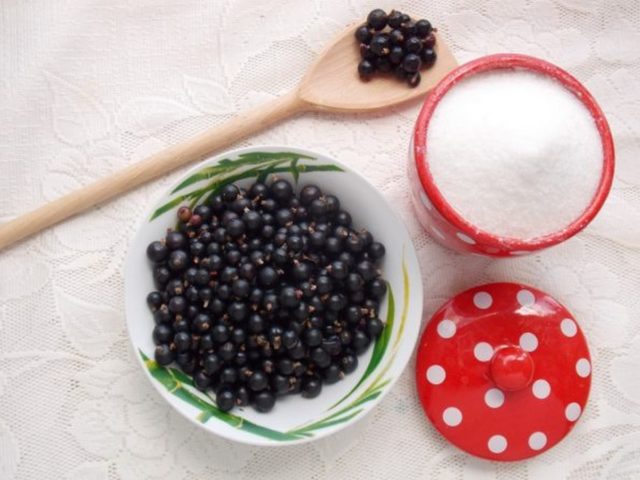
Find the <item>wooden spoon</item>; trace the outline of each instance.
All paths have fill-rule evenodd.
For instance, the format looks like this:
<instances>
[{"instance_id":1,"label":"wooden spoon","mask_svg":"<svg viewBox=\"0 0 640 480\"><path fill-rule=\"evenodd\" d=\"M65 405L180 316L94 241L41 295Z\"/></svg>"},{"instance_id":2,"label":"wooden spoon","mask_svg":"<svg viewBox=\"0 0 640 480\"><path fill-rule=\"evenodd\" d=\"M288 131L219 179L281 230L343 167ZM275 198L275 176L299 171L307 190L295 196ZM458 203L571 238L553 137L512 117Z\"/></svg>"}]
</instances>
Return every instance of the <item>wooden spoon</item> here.
<instances>
[{"instance_id":1,"label":"wooden spoon","mask_svg":"<svg viewBox=\"0 0 640 480\"><path fill-rule=\"evenodd\" d=\"M299 86L291 92L264 105L243 113L221 126L214 127L191 139L156 154L140 162L127 167L109 176L77 190L0 226L0 245L1 249L98 204L122 194L188 163L201 159L215 151L281 120L304 111L365 112L393 106L423 96L444 76L458 64L439 35L436 42L437 62L428 70L423 71L420 86L410 89L407 84L392 77L380 76L366 82L361 81L357 73L357 66L360 60L359 47L354 37L355 24L336 36L334 41L325 48L303 78Z\"/></svg>"}]
</instances>

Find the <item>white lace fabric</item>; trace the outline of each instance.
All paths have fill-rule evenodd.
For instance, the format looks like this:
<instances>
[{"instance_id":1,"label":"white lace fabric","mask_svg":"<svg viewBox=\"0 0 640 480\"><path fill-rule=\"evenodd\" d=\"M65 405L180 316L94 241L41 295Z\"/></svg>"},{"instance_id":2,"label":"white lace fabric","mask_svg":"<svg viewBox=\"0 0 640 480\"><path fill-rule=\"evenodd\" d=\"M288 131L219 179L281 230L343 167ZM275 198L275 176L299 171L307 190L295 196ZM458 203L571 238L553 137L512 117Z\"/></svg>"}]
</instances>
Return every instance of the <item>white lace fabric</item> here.
<instances>
[{"instance_id":1,"label":"white lace fabric","mask_svg":"<svg viewBox=\"0 0 640 480\"><path fill-rule=\"evenodd\" d=\"M353 166L381 190L406 221L418 249L425 286L425 317L429 317L445 300L463 289L489 281L520 281L549 292L572 311L587 335L593 359L593 385L589 405L573 432L554 449L530 461L506 464L475 460L450 445L428 424L416 397L412 362L394 389L364 421L332 437L301 446L275 449L243 446L208 435L175 413L155 392L134 359L128 343L123 312L123 265L127 247L149 203L177 176L179 171L0 253L0 479L138 480L143 479L368 479L633 479L640 478L640 114L640 4L633 0L440 0L424 1L304 0L179 0L22 2L6 0L0 6L0 220L6 220L225 120L241 109L249 108L292 89L327 39L373 7L397 8L432 20L461 62L489 53L520 52L545 58L572 72L592 91L608 117L616 141L617 169L612 194L597 220L580 235L558 247L525 258L502 260L461 256L440 247L420 229L411 211L405 167L407 145L419 107L418 103L368 115L309 114L287 121L238 145L285 144L323 151Z\"/></svg>"}]
</instances>

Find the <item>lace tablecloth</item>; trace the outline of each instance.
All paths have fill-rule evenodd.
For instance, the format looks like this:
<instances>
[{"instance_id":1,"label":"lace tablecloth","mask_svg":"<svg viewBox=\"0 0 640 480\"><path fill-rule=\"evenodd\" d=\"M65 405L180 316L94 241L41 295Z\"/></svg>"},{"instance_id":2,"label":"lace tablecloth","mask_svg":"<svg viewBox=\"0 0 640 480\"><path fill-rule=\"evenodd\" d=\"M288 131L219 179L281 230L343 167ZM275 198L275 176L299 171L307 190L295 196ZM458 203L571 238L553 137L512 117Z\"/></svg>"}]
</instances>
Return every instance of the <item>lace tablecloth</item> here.
<instances>
[{"instance_id":1,"label":"lace tablecloth","mask_svg":"<svg viewBox=\"0 0 640 480\"><path fill-rule=\"evenodd\" d=\"M422 265L426 316L454 293L485 281L518 280L552 293L576 315L587 334L593 357L593 385L590 403L576 429L557 447L531 461L505 465L472 459L445 442L426 421L414 392L413 362L393 390L363 422L331 438L293 448L263 449L233 444L203 433L171 410L159 397L134 361L127 340L123 310L123 259L142 212L178 172L0 253L0 479L14 479L306 479L473 478L492 479L591 478L640 479L640 109L640 5L634 0L418 0L397 2L396 7L433 20L461 62L494 52L522 52L546 58L571 71L589 87L607 114L615 136L618 164L612 195L600 216L586 231L561 246L527 258L503 260L459 256L438 246L420 229L411 212L405 168L407 145L419 104L370 115L305 115L244 141L241 145L290 144L328 152L363 173L398 209L412 233ZM292 88L328 38L374 6L392 7L392 2L353 0L223 0L211 1L168 0L4 1L0 5L0 216L3 221L191 135Z\"/></svg>"}]
</instances>

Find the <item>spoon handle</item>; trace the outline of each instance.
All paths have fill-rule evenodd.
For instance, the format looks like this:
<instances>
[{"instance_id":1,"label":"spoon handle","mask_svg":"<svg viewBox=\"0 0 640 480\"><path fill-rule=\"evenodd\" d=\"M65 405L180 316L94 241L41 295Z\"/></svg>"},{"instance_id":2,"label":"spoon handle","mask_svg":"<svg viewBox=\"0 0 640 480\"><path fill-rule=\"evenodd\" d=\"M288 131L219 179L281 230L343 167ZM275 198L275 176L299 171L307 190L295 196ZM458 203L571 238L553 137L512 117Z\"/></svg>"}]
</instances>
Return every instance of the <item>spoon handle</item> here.
<instances>
[{"instance_id":1,"label":"spoon handle","mask_svg":"<svg viewBox=\"0 0 640 480\"><path fill-rule=\"evenodd\" d=\"M0 225L0 250L24 238L34 234L100 203L104 202L136 188L149 181L187 164L201 159L212 152L288 117L305 109L306 103L299 98L297 91L293 91L268 103L241 114L222 125L214 127L193 138L155 154L144 160L124 168L107 177L94 182L12 220Z\"/></svg>"}]
</instances>

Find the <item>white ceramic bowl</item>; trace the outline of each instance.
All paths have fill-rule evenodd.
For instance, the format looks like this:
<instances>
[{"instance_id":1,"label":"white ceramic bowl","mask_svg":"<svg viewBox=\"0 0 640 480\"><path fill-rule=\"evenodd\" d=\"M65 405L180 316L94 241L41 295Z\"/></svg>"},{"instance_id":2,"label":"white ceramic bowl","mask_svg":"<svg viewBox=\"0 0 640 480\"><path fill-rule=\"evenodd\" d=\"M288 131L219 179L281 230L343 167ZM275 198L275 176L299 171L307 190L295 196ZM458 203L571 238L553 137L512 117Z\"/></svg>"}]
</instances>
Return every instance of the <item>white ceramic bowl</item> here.
<instances>
[{"instance_id":1,"label":"white ceramic bowl","mask_svg":"<svg viewBox=\"0 0 640 480\"><path fill-rule=\"evenodd\" d=\"M231 440L257 445L280 445L300 443L325 436L339 430L361 418L379 402L401 374L411 355L419 333L422 311L422 284L415 251L406 229L382 196L361 176L344 165L322 154L288 147L255 147L228 152L204 161L189 171L155 203L143 220L128 253L125 275L126 316L129 335L139 363L156 389L169 404L188 419L206 430ZM163 237L176 220L175 212L179 206L191 202L199 189L204 189L225 178L238 178L237 184L245 186L256 180L256 176L270 172L303 185L314 183L325 192L337 195L343 207L351 213L355 227L366 228L387 248L381 270L389 286L387 297L381 306L380 317L387 322L379 339L360 357L358 369L334 385L324 385L322 393L314 399L304 399L299 394L279 398L271 413L259 413L250 407L233 409L229 414L217 409L214 398L194 389L190 378L176 369L161 367L153 360L154 344L152 340L153 317L146 304L146 295L154 289L151 271L145 252L148 243Z\"/></svg>"}]
</instances>

